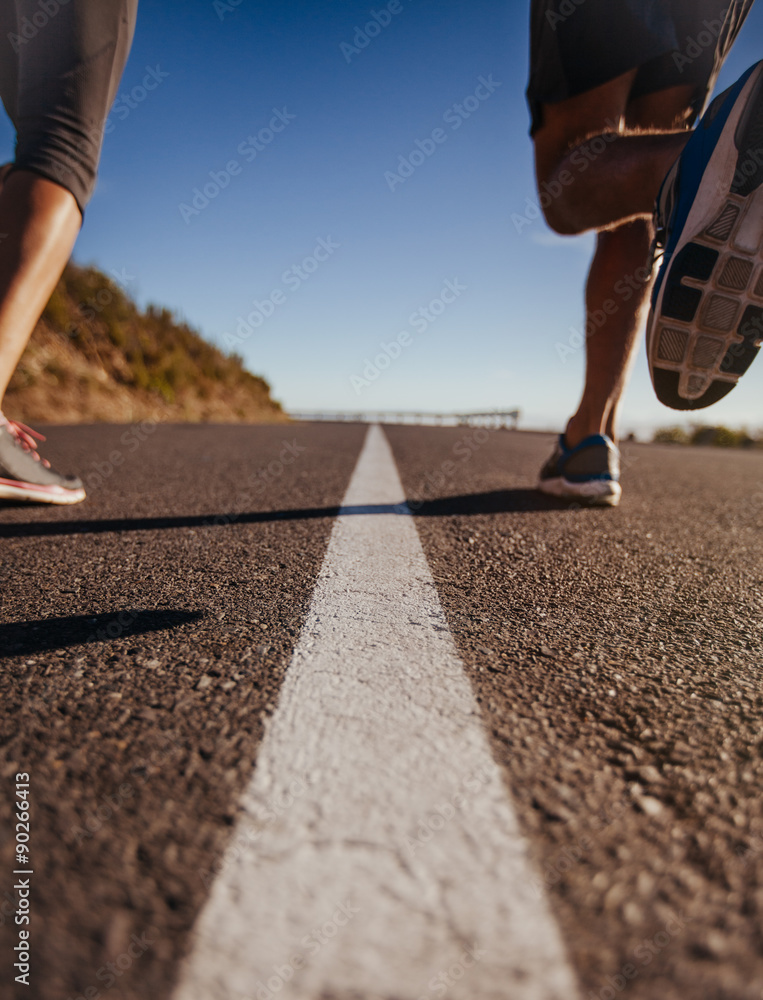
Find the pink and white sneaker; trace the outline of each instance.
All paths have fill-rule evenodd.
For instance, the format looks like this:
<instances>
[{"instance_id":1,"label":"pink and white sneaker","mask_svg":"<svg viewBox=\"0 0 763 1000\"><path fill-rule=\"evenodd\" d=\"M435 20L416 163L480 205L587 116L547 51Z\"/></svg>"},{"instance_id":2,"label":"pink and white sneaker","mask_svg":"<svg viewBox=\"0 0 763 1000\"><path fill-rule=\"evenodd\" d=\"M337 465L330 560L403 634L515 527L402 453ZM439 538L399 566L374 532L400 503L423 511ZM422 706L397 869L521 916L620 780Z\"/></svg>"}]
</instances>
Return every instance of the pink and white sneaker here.
<instances>
[{"instance_id":1,"label":"pink and white sneaker","mask_svg":"<svg viewBox=\"0 0 763 1000\"><path fill-rule=\"evenodd\" d=\"M0 499L66 505L78 503L85 499L86 494L81 480L75 477L62 475L54 470L48 461L42 458L37 451L37 442L45 440L44 436L23 425L0 414Z\"/></svg>"}]
</instances>

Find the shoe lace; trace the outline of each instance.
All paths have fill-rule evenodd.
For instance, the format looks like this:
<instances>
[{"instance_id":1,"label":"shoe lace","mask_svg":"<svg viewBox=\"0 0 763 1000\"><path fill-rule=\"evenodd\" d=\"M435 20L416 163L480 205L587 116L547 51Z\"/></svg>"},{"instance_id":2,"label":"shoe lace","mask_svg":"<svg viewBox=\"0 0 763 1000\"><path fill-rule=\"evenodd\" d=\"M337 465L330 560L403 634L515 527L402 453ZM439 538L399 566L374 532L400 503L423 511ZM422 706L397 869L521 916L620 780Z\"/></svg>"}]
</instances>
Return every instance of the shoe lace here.
<instances>
[{"instance_id":1,"label":"shoe lace","mask_svg":"<svg viewBox=\"0 0 763 1000\"><path fill-rule=\"evenodd\" d=\"M652 274L657 266L660 265L664 256L667 242L669 229L676 203L676 167L674 166L668 173L656 201L653 216L654 235L650 250Z\"/></svg>"},{"instance_id":2,"label":"shoe lace","mask_svg":"<svg viewBox=\"0 0 763 1000\"><path fill-rule=\"evenodd\" d=\"M652 245L652 251L655 260L660 260L664 255L667 242L668 232L668 226L667 221L670 217L672 213L672 205L668 203L667 211L661 212L659 206L656 207L653 215L654 235Z\"/></svg>"},{"instance_id":3,"label":"shoe lace","mask_svg":"<svg viewBox=\"0 0 763 1000\"><path fill-rule=\"evenodd\" d=\"M660 242L660 236L656 233L651 245L650 253L651 257L651 274L654 274L656 269L660 268L665 251L664 242Z\"/></svg>"},{"instance_id":4,"label":"shoe lace","mask_svg":"<svg viewBox=\"0 0 763 1000\"><path fill-rule=\"evenodd\" d=\"M42 463L45 468L50 468L50 463L41 457L37 449L37 442L41 442L46 440L45 436L22 423L17 421L11 420L0 415L0 426L5 426L14 439L26 452L30 453L34 460Z\"/></svg>"}]
</instances>

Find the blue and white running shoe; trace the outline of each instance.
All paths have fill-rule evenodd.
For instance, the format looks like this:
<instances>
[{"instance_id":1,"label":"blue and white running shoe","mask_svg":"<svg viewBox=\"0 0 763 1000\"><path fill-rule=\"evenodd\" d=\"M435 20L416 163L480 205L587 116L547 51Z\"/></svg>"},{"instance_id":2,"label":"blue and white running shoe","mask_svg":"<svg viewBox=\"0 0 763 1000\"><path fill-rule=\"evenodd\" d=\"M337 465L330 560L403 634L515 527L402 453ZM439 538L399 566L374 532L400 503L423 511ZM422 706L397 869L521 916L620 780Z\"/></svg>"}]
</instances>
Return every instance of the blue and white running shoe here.
<instances>
[{"instance_id":1,"label":"blue and white running shoe","mask_svg":"<svg viewBox=\"0 0 763 1000\"><path fill-rule=\"evenodd\" d=\"M589 505L615 506L619 503L622 491L619 482L619 449L607 435L597 434L589 436L573 448L567 448L563 433L558 439L554 453L542 468L537 488L542 492L557 497L574 499Z\"/></svg>"},{"instance_id":2,"label":"blue and white running shoe","mask_svg":"<svg viewBox=\"0 0 763 1000\"><path fill-rule=\"evenodd\" d=\"M655 216L656 248L665 252L653 291L647 330L647 353L652 381L659 401L674 409L689 410L710 406L731 391L755 358L763 340L763 60L747 71L736 83L712 102L666 179L659 194Z\"/></svg>"}]
</instances>

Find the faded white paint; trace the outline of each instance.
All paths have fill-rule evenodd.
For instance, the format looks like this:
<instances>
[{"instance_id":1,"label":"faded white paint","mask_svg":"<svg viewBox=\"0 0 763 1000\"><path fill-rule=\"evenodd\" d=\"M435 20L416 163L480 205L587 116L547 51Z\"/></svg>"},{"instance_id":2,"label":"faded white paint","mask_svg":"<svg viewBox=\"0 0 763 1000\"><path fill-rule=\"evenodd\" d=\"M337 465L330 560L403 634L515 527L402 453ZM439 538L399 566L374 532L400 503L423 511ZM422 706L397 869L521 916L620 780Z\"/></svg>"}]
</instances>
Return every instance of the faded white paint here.
<instances>
[{"instance_id":1,"label":"faded white paint","mask_svg":"<svg viewBox=\"0 0 763 1000\"><path fill-rule=\"evenodd\" d=\"M573 1000L578 994L554 920L535 887L508 794L484 734L479 712L446 622L386 439L379 427L372 427L367 438L334 529L305 624L261 748L233 842L248 845L231 854L200 917L175 1000L322 1000L413 1000L446 996L461 1000Z\"/></svg>"}]
</instances>

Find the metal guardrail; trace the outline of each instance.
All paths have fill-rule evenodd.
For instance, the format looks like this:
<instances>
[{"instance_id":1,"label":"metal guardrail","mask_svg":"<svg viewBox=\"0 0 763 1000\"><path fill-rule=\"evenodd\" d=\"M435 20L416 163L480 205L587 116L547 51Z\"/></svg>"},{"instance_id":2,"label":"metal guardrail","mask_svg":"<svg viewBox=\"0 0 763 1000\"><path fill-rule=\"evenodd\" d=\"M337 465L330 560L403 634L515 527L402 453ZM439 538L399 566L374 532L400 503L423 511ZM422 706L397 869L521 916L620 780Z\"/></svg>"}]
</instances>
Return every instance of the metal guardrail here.
<instances>
[{"instance_id":1,"label":"metal guardrail","mask_svg":"<svg viewBox=\"0 0 763 1000\"><path fill-rule=\"evenodd\" d=\"M480 426L517 428L521 413L519 409L505 411L501 410L465 413L444 413L417 411L329 411L291 412L287 415L293 420L309 422L316 421L446 426Z\"/></svg>"}]
</instances>

